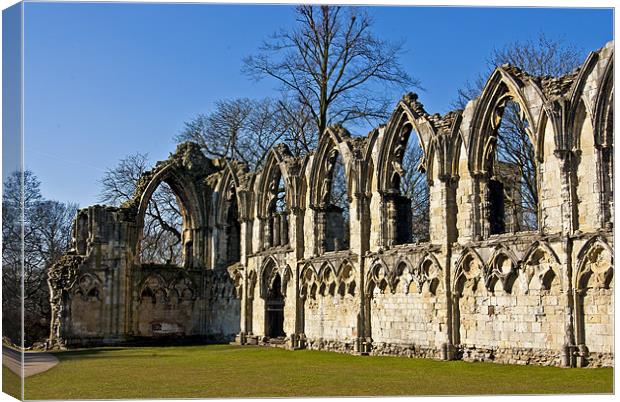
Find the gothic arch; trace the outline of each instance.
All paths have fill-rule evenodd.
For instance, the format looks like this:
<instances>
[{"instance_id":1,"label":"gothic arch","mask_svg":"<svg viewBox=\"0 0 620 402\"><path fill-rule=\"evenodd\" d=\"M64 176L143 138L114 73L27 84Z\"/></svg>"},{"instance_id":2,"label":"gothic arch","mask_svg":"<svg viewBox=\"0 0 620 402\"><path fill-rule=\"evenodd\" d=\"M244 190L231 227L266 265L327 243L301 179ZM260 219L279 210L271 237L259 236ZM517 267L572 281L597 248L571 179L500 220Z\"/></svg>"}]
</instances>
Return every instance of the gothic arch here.
<instances>
[{"instance_id":1,"label":"gothic arch","mask_svg":"<svg viewBox=\"0 0 620 402\"><path fill-rule=\"evenodd\" d=\"M249 215L249 206L242 197L241 193L246 192L242 183L241 177L247 175L248 171L246 165L235 161L230 161L226 160L219 180L216 186L213 194L214 202L215 223L222 225L227 221L226 217L227 203L231 201L230 196L234 195L238 209L238 215L248 217Z\"/></svg>"},{"instance_id":2,"label":"gothic arch","mask_svg":"<svg viewBox=\"0 0 620 402\"><path fill-rule=\"evenodd\" d=\"M266 249L279 246L288 246L290 241L288 232L289 228L289 217L292 209L299 205L299 192L300 182L298 174L299 166L299 161L294 158L285 144L279 144L271 148L256 183L256 214L259 219L259 230L261 234L261 248Z\"/></svg>"},{"instance_id":3,"label":"gothic arch","mask_svg":"<svg viewBox=\"0 0 620 402\"><path fill-rule=\"evenodd\" d=\"M187 142L179 145L176 151L168 160L158 163L154 169L143 174L138 181L134 194L130 200L121 205L135 213L135 218L137 233L135 238L133 263L140 264L140 244L146 211L152 196L155 191L162 183L166 183L177 197L181 214L183 219L183 237L182 242L185 267L199 267L203 264L205 250L199 246L195 246L194 243L202 244L202 242L195 242L192 237L197 233L202 233L202 228L207 228L209 209L201 179L204 178L214 170L212 162L205 157L197 144Z\"/></svg>"},{"instance_id":4,"label":"gothic arch","mask_svg":"<svg viewBox=\"0 0 620 402\"><path fill-rule=\"evenodd\" d=\"M430 161L432 156L430 144L435 136L435 131L422 104L418 102L416 94L407 94L401 99L387 124L383 138L379 144L378 157L378 188L380 192L386 192L393 191L393 177L398 174L398 167L402 160L407 143L411 140L417 140L424 153L421 168L427 171L433 167ZM417 139L409 138L415 130Z\"/></svg>"},{"instance_id":5,"label":"gothic arch","mask_svg":"<svg viewBox=\"0 0 620 402\"><path fill-rule=\"evenodd\" d=\"M83 301L99 300L98 301L102 300L102 296L101 294L102 290L101 281L96 273L87 272L79 276L73 284L71 293L74 295L80 295Z\"/></svg>"},{"instance_id":6,"label":"gothic arch","mask_svg":"<svg viewBox=\"0 0 620 402\"><path fill-rule=\"evenodd\" d=\"M468 280L474 280L477 284L487 270L486 265L478 253L473 248L466 248L461 254L455 265L452 283L454 293L460 295L463 291L462 286L464 286L464 282Z\"/></svg>"},{"instance_id":7,"label":"gothic arch","mask_svg":"<svg viewBox=\"0 0 620 402\"><path fill-rule=\"evenodd\" d=\"M303 267L300 273L300 297L304 300L309 298L316 299L316 295L318 291L319 282L320 282L318 274L314 266L310 263L306 263Z\"/></svg>"},{"instance_id":8,"label":"gothic arch","mask_svg":"<svg viewBox=\"0 0 620 402\"><path fill-rule=\"evenodd\" d=\"M151 273L141 282L139 300L143 303L146 299L154 304L168 303L168 296L167 283L162 276L156 273Z\"/></svg>"},{"instance_id":9,"label":"gothic arch","mask_svg":"<svg viewBox=\"0 0 620 402\"><path fill-rule=\"evenodd\" d=\"M528 80L527 84L532 84L528 76L516 68L508 66L497 67L488 79L481 94L477 99L470 128L469 151L470 172L486 172L486 161L495 141L492 134L500 124L502 115L497 113L508 101L512 100L518 104L522 113L530 126L528 132L530 140L537 152L536 158L540 158L541 139L536 126L539 119L532 115L530 106L522 89L526 84L523 80ZM540 89L536 88L540 103L544 103Z\"/></svg>"},{"instance_id":10,"label":"gothic arch","mask_svg":"<svg viewBox=\"0 0 620 402\"><path fill-rule=\"evenodd\" d=\"M606 241L601 236L595 236L588 240L577 255L577 269L575 275L575 288L579 290L586 290L591 280L599 287L607 288L613 276L613 251Z\"/></svg>"},{"instance_id":11,"label":"gothic arch","mask_svg":"<svg viewBox=\"0 0 620 402\"><path fill-rule=\"evenodd\" d=\"M560 289L565 289L566 285L560 272L561 264L557 255L547 242L537 241L531 245L529 249L525 254L522 260L521 269L524 275L525 284L525 288L529 292L534 283L539 284L543 290L549 290L557 277Z\"/></svg>"},{"instance_id":12,"label":"gothic arch","mask_svg":"<svg viewBox=\"0 0 620 402\"><path fill-rule=\"evenodd\" d=\"M485 285L489 291L493 291L497 282L501 282L503 290L507 293L511 293L512 289L512 286L518 275L518 260L511 250L503 246L499 245L494 250L486 265L487 266L487 270L485 274Z\"/></svg>"},{"instance_id":13,"label":"gothic arch","mask_svg":"<svg viewBox=\"0 0 620 402\"><path fill-rule=\"evenodd\" d=\"M605 67L605 69L599 85L595 100L593 113L594 121L594 125L595 144L603 147L608 146L612 146L613 142L613 124L614 102L614 60L612 51L612 56Z\"/></svg>"},{"instance_id":14,"label":"gothic arch","mask_svg":"<svg viewBox=\"0 0 620 402\"><path fill-rule=\"evenodd\" d=\"M595 138L594 141L597 151L599 170L600 193L599 200L601 212L601 224L606 225L613 224L614 218L613 203L614 186L613 182L614 160L614 125L613 121L614 107L614 67L613 50L612 55L607 64L596 96L593 115L594 119L593 129Z\"/></svg>"},{"instance_id":15,"label":"gothic arch","mask_svg":"<svg viewBox=\"0 0 620 402\"><path fill-rule=\"evenodd\" d=\"M265 298L268 290L271 285L274 278L276 274L281 276L279 265L275 258L269 255L263 262L259 271L258 277L260 282L259 281L260 297Z\"/></svg>"},{"instance_id":16,"label":"gothic arch","mask_svg":"<svg viewBox=\"0 0 620 402\"><path fill-rule=\"evenodd\" d=\"M577 268L575 274L575 339L581 357L587 359L592 353L607 354L613 353L614 315L614 280L613 251L603 238L595 236L585 244L577 255ZM586 365L583 360L577 364L581 366Z\"/></svg>"},{"instance_id":17,"label":"gothic arch","mask_svg":"<svg viewBox=\"0 0 620 402\"><path fill-rule=\"evenodd\" d=\"M215 215L214 220L215 225L219 229L218 238L217 261L223 262L227 264L238 263L241 259L242 242L241 231L241 221L249 216L249 211L248 192L242 184L239 176L247 174L247 169L245 165L235 162L225 161L225 165L213 194L214 204L213 210Z\"/></svg>"},{"instance_id":18,"label":"gothic arch","mask_svg":"<svg viewBox=\"0 0 620 402\"><path fill-rule=\"evenodd\" d=\"M356 289L355 270L353 265L348 259L344 259L337 269L337 280L338 288L337 292L342 298L346 295L354 296Z\"/></svg>"},{"instance_id":19,"label":"gothic arch","mask_svg":"<svg viewBox=\"0 0 620 402\"><path fill-rule=\"evenodd\" d=\"M333 266L329 261L325 261L319 270L318 274L319 286L318 293L322 296L333 296L336 294L337 282L337 276L336 271Z\"/></svg>"},{"instance_id":20,"label":"gothic arch","mask_svg":"<svg viewBox=\"0 0 620 402\"><path fill-rule=\"evenodd\" d=\"M273 186L278 184L277 182L281 177L285 188L286 198L287 205L291 205L291 198L294 191L290 182L290 176L285 161L286 158L293 158L286 144L279 144L270 149L263 167L260 171L256 187L256 198L257 206L256 210L257 216L263 218L267 216L271 202L273 201Z\"/></svg>"},{"instance_id":21,"label":"gothic arch","mask_svg":"<svg viewBox=\"0 0 620 402\"><path fill-rule=\"evenodd\" d=\"M319 255L325 252L345 250L349 248L350 230L351 219L349 215L352 191L355 180L355 160L354 153L349 132L340 126L328 128L319 140L317 149L313 157L309 178L309 203L314 215L315 254Z\"/></svg>"},{"instance_id":22,"label":"gothic arch","mask_svg":"<svg viewBox=\"0 0 620 402\"><path fill-rule=\"evenodd\" d=\"M380 258L375 258L369 265L370 269L366 272L365 287L365 293L371 298L375 288L381 284L383 292L388 286L387 278L389 270L386 263Z\"/></svg>"},{"instance_id":23,"label":"gothic arch","mask_svg":"<svg viewBox=\"0 0 620 402\"><path fill-rule=\"evenodd\" d=\"M418 292L428 291L430 294L435 295L442 284L444 280L443 275L443 270L437 258L431 252L426 252L420 260L414 270L414 280L417 280Z\"/></svg>"},{"instance_id":24,"label":"gothic arch","mask_svg":"<svg viewBox=\"0 0 620 402\"><path fill-rule=\"evenodd\" d=\"M312 161L309 184L310 205L315 208L325 206L325 199L331 189L331 171L335 162L336 153L342 158L345 169L345 175L347 183L347 193L350 194L353 187L351 173L351 161L353 157L351 147L347 140L350 136L349 132L341 126L329 127L320 139Z\"/></svg>"}]
</instances>

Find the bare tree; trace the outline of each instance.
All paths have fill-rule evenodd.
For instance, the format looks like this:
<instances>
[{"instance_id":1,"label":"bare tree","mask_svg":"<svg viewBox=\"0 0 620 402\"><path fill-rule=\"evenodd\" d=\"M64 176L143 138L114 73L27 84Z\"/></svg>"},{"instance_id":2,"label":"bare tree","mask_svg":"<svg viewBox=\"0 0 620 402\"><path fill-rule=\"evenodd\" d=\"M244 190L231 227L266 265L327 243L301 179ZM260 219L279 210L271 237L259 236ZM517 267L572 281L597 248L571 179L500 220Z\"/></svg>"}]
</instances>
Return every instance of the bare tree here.
<instances>
[{"instance_id":1,"label":"bare tree","mask_svg":"<svg viewBox=\"0 0 620 402\"><path fill-rule=\"evenodd\" d=\"M514 180L506 177L513 174L507 171L518 173L516 183L505 186L505 190L513 189L512 194L505 192L505 203L514 207L512 211L514 230L537 230L538 193L536 177L536 169L535 150L528 132L528 123L516 102L510 100L503 108L502 120L497 132L498 136L495 160L495 175L506 184ZM507 63L520 69L533 76L550 76L557 77L568 73L580 66L584 52L560 39L550 39L542 33L536 40L516 41L494 50L487 62L487 70L485 75L480 75L472 82L467 82L463 88L459 89L457 99L452 103L455 107L464 108L468 101L476 97L482 92L487 78L496 67ZM498 168L501 163L503 168Z\"/></svg>"},{"instance_id":2,"label":"bare tree","mask_svg":"<svg viewBox=\"0 0 620 402\"><path fill-rule=\"evenodd\" d=\"M78 206L72 203L65 203L43 199L40 190L40 182L30 170L22 172L14 172L4 181L3 204L3 298L3 315L4 335L17 343L21 339L20 314L23 302L24 328L24 344L29 345L48 336L50 312L46 270L54 264L69 247L71 232L71 225ZM23 278L23 291L21 282Z\"/></svg>"},{"instance_id":3,"label":"bare tree","mask_svg":"<svg viewBox=\"0 0 620 402\"><path fill-rule=\"evenodd\" d=\"M309 119L305 115L303 110L285 100L275 101L271 99L254 100L245 98L217 101L214 110L208 114L202 114L185 123L185 127L175 140L179 142L190 141L198 143L207 156L217 158L224 157L236 159L245 163L253 170L262 164L272 146L280 142L284 142L288 144L296 155L303 155L313 148L316 142L308 124Z\"/></svg>"},{"instance_id":4,"label":"bare tree","mask_svg":"<svg viewBox=\"0 0 620 402\"><path fill-rule=\"evenodd\" d=\"M387 118L388 109L393 103L392 88L401 91L406 87L419 85L402 68L397 60L402 51L402 43L391 43L377 38L371 31L372 20L361 9L353 7L317 6L302 5L296 8L296 26L289 30L281 30L262 45L258 53L245 58L243 71L251 77L258 80L268 76L280 83L283 94L294 100L311 115L318 133L323 133L328 124L367 121L372 123Z\"/></svg>"},{"instance_id":5,"label":"bare tree","mask_svg":"<svg viewBox=\"0 0 620 402\"><path fill-rule=\"evenodd\" d=\"M467 81L464 86L458 90L457 99L452 102L454 107L464 109L467 103L481 93L488 77L496 67L507 64L517 67L532 76L546 76L559 77L572 71L580 65L584 56L583 51L561 39L552 39L541 33L537 38L524 41L515 41L507 44L499 49L495 49L487 60L485 71L481 73L472 81Z\"/></svg>"},{"instance_id":6,"label":"bare tree","mask_svg":"<svg viewBox=\"0 0 620 402\"><path fill-rule=\"evenodd\" d=\"M140 247L141 261L145 263L157 263L178 265L182 264L182 219L177 198L173 191L166 183L162 183L153 193L145 212L145 219ZM147 154L136 153L128 156L120 161L116 167L107 170L101 181L102 189L100 196L100 201L114 205L119 205L133 197L139 179L149 168L150 164Z\"/></svg>"}]
</instances>

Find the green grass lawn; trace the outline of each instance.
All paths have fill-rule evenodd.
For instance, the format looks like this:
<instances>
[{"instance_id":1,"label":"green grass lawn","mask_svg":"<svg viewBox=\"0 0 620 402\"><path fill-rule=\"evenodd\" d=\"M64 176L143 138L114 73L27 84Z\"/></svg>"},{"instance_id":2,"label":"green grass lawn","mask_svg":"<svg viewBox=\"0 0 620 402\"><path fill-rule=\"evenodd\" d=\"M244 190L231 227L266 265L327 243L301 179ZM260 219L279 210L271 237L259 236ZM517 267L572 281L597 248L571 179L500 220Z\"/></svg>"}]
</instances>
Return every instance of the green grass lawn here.
<instances>
[{"instance_id":1,"label":"green grass lawn","mask_svg":"<svg viewBox=\"0 0 620 402\"><path fill-rule=\"evenodd\" d=\"M279 396L432 395L582 393L611 393L613 389L613 369L567 369L550 367L518 366L482 363L451 362L393 357L368 357L306 350L293 352L279 349L247 346L214 345L210 346L120 348L104 348L56 353L61 362L50 371L26 378L25 389L26 399L182 398L193 397L256 397Z\"/></svg>"},{"instance_id":2,"label":"green grass lawn","mask_svg":"<svg viewBox=\"0 0 620 402\"><path fill-rule=\"evenodd\" d=\"M6 393L18 399L21 399L21 386L20 377L15 374L5 366L2 366L2 392Z\"/></svg>"}]
</instances>

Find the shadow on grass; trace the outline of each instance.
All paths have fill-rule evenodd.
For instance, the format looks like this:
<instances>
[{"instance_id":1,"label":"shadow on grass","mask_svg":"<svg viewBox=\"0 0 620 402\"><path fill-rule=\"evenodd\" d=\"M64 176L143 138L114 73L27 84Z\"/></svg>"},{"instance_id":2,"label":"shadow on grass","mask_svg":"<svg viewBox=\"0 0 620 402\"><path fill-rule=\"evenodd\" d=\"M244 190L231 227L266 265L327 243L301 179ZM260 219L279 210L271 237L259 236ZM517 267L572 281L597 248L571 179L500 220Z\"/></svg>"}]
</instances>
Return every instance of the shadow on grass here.
<instances>
[{"instance_id":1,"label":"shadow on grass","mask_svg":"<svg viewBox=\"0 0 620 402\"><path fill-rule=\"evenodd\" d=\"M172 344L165 344L156 346L143 344L138 346L116 346L106 347L84 348L55 351L51 352L60 360L89 359L132 359L141 358L164 357L168 358L175 357L182 357L183 353L178 353L178 345ZM210 344L203 344L185 345L190 348L204 347L209 348L212 352L239 349L239 346L224 344ZM148 352L152 349L152 353Z\"/></svg>"}]
</instances>

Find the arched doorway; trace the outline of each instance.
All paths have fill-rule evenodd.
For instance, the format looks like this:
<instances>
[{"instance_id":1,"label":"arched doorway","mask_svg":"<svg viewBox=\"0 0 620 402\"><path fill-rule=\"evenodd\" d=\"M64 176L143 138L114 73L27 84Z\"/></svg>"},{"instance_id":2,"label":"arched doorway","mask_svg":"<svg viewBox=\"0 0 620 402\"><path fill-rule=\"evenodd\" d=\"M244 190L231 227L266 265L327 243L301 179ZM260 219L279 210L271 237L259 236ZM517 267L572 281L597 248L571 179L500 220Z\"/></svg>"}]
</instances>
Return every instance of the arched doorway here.
<instances>
[{"instance_id":1,"label":"arched doorway","mask_svg":"<svg viewBox=\"0 0 620 402\"><path fill-rule=\"evenodd\" d=\"M272 338L285 337L284 326L284 304L285 306L284 296L282 293L282 281L279 273L276 273L269 285L267 292L266 303L266 314L265 312L266 325L265 332L268 337Z\"/></svg>"}]
</instances>

